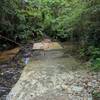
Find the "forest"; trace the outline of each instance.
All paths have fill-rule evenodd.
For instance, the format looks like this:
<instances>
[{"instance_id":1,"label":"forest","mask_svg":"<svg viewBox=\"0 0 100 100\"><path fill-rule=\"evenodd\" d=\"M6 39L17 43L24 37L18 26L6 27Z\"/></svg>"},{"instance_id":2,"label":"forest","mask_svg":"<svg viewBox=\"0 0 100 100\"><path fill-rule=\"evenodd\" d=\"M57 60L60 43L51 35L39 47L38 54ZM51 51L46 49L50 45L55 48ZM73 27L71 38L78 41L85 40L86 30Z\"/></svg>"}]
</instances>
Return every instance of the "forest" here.
<instances>
[{"instance_id":1,"label":"forest","mask_svg":"<svg viewBox=\"0 0 100 100\"><path fill-rule=\"evenodd\" d=\"M50 0L3 0L1 1L0 2L0 34L2 35L0 38L0 49L1 51L9 48L12 44L11 42L7 40L2 38L2 36L4 36L13 40L16 41L16 37L20 38L20 43L27 42L32 39L32 32L34 32L38 34L37 39L41 39L43 37L43 33L51 37L60 41L70 41L74 43L77 42L80 48L79 52L81 57L85 56L94 63L92 65L99 69L100 63L100 1L98 0Z\"/></svg>"},{"instance_id":2,"label":"forest","mask_svg":"<svg viewBox=\"0 0 100 100\"><path fill-rule=\"evenodd\" d=\"M34 42L41 41L45 36L49 37L52 41L57 41L61 43L68 42L68 43L72 43L77 48L72 52L76 55L78 55L78 59L80 60L80 58L84 62L90 62L91 66L90 67L92 71L99 72L100 70L100 0L0 0L0 53L12 49L21 45L26 44L33 40L33 38L34 38ZM35 38L33 34L36 34ZM0 72L1 74L1 69Z\"/></svg>"}]
</instances>

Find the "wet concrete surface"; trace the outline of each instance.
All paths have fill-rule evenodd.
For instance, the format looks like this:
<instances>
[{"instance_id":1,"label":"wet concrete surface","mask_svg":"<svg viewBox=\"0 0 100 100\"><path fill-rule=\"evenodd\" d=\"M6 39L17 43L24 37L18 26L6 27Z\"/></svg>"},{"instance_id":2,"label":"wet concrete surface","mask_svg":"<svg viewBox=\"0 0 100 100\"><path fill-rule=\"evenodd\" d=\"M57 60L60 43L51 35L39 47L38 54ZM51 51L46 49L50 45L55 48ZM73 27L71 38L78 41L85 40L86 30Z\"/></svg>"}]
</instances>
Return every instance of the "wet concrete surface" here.
<instances>
[{"instance_id":1,"label":"wet concrete surface","mask_svg":"<svg viewBox=\"0 0 100 100\"><path fill-rule=\"evenodd\" d=\"M95 88L96 91L100 91L100 76L99 74L99 79L97 79L97 74L94 72L89 72L89 70L86 64L82 64L78 61L61 47L57 44L52 51L51 49L49 48L53 46L49 45L50 46L45 45L46 47L41 48L38 50L35 49L31 51L26 49L26 51L23 51L23 50L17 55L15 59L12 59L12 60L2 64L0 64L0 100L92 100L92 93ZM24 57L23 58L24 53L28 53L26 52L31 52L31 57L27 65L25 66L23 59ZM25 67L23 71L23 69L24 65Z\"/></svg>"},{"instance_id":2,"label":"wet concrete surface","mask_svg":"<svg viewBox=\"0 0 100 100\"><path fill-rule=\"evenodd\" d=\"M68 54L65 55L63 50L54 50L46 51L42 50L44 51L39 52L37 56L35 54L39 51L35 51L34 53L35 57L31 58L30 61L24 69L21 76L19 80L16 84L12 89L8 96L7 96L6 100L92 100L92 91L94 88L98 88L98 92L100 88L99 83L100 85L100 81L98 78L98 82L95 73L93 74L87 72L89 71L86 66L82 65L73 57ZM94 82L96 83L93 83Z\"/></svg>"}]
</instances>

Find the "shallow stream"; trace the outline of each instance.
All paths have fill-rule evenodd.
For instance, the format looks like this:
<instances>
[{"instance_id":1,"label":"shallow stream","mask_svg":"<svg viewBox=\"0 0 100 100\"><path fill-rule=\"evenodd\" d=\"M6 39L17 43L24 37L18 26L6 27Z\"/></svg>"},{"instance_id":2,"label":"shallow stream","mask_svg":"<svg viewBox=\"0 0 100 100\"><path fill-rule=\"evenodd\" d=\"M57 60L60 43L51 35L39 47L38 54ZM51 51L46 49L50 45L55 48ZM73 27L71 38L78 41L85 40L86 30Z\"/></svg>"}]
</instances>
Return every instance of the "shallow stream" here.
<instances>
[{"instance_id":1,"label":"shallow stream","mask_svg":"<svg viewBox=\"0 0 100 100\"><path fill-rule=\"evenodd\" d=\"M92 100L92 94L91 94L94 88L96 88L100 89L99 81L97 81L97 78L95 73L88 73L89 70L85 68L87 68L87 66L83 65L79 62L73 57L69 54L64 52L64 50L63 49L59 49L57 50L53 50L43 51L45 50L38 51L34 51L33 56L30 60L26 67L25 67L19 80L13 88L7 97L6 100Z\"/></svg>"}]
</instances>

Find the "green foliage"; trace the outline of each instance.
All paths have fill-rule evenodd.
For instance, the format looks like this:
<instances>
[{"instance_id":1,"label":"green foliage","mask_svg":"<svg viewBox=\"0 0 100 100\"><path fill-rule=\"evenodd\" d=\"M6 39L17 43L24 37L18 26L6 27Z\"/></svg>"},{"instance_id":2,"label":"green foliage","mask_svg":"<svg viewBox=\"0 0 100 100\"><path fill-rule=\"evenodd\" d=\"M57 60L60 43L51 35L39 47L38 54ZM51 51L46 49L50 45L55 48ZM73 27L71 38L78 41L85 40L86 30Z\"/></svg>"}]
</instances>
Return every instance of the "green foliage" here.
<instances>
[{"instance_id":1,"label":"green foliage","mask_svg":"<svg viewBox=\"0 0 100 100\"><path fill-rule=\"evenodd\" d=\"M95 46L89 46L85 48L81 48L80 51L80 56L81 58L85 58L86 60L90 60L91 62L92 69L95 71L100 71L100 48L96 48Z\"/></svg>"},{"instance_id":2,"label":"green foliage","mask_svg":"<svg viewBox=\"0 0 100 100\"><path fill-rule=\"evenodd\" d=\"M94 70L96 71L100 71L100 48L92 48L91 51L91 61L92 65L91 65Z\"/></svg>"},{"instance_id":3,"label":"green foliage","mask_svg":"<svg viewBox=\"0 0 100 100\"><path fill-rule=\"evenodd\" d=\"M92 59L100 58L100 50L98 50L100 47L100 0L1 0L0 3L0 32L1 34L14 40L16 36L16 35L20 37L22 41L26 41L30 39L32 35L32 32L38 33L37 34L39 38L38 39L42 38L44 33L54 38L62 40L66 40L76 41L80 43L80 48L82 48L80 51L80 55L83 56L85 55ZM4 42L6 41L1 40Z\"/></svg>"},{"instance_id":4,"label":"green foliage","mask_svg":"<svg viewBox=\"0 0 100 100\"><path fill-rule=\"evenodd\" d=\"M1 25L0 23L1 28L0 30L9 32L11 35L11 33L15 34L19 34L19 36L25 32L26 38L28 33L29 35L34 30L35 32L39 31L40 32L45 33L51 36L60 38L64 39L65 38L69 38L73 40L78 37L78 40L83 39L85 43L86 42L91 41L90 39L93 38L92 40L92 42L96 43L96 41L93 37L94 35L98 35L96 37L99 42L98 34L99 30L99 20L100 2L97 0L95 2L92 0L87 1L75 0L28 0L28 2L26 2L23 0L2 0L4 1L0 1L1 8L4 9L0 11L2 16L1 15L3 21ZM4 17L13 17L13 19L7 19ZM4 2L5 5L1 4Z\"/></svg>"},{"instance_id":5,"label":"green foliage","mask_svg":"<svg viewBox=\"0 0 100 100\"><path fill-rule=\"evenodd\" d=\"M99 100L100 98L100 92L93 92L92 95L93 95L93 99L95 100Z\"/></svg>"},{"instance_id":6,"label":"green foliage","mask_svg":"<svg viewBox=\"0 0 100 100\"><path fill-rule=\"evenodd\" d=\"M98 71L100 71L100 58L97 58L92 61L92 66L93 70Z\"/></svg>"}]
</instances>

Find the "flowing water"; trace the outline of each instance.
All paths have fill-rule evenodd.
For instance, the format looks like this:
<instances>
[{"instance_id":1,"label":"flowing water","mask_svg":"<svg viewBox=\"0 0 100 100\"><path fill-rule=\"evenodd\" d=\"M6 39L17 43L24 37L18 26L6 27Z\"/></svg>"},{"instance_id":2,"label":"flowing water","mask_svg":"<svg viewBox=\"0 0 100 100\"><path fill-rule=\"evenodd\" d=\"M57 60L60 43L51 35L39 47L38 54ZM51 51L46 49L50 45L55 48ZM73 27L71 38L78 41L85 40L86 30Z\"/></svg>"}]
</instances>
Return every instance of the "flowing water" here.
<instances>
[{"instance_id":1,"label":"flowing water","mask_svg":"<svg viewBox=\"0 0 100 100\"><path fill-rule=\"evenodd\" d=\"M6 100L92 100L92 96L89 92L85 86L85 82L87 81L88 82L87 85L91 85L92 84L91 88L89 88L89 89L91 92L93 88L98 86L98 82L97 85L93 85L93 80L97 80L94 78L96 78L95 76L87 73L88 71L87 67L85 65L81 65L76 59L69 54L64 53L64 50L62 49L55 50L57 49L54 50L42 51L34 51L33 55L33 59L32 57L29 62L24 69L21 76L19 80L13 88L7 97Z\"/></svg>"}]
</instances>

